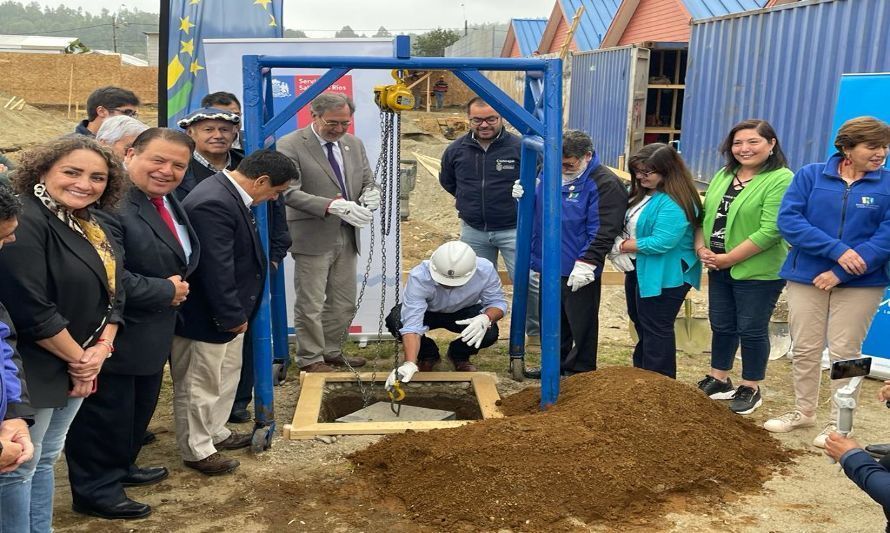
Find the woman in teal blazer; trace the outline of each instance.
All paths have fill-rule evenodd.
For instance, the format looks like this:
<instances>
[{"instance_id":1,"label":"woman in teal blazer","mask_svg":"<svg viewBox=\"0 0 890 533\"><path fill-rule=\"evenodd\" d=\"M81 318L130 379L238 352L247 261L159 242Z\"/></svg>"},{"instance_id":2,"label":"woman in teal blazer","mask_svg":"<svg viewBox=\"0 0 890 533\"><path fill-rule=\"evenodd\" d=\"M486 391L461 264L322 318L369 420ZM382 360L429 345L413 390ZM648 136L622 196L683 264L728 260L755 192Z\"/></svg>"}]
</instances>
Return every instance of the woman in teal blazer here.
<instances>
[{"instance_id":1,"label":"woman in teal blazer","mask_svg":"<svg viewBox=\"0 0 890 533\"><path fill-rule=\"evenodd\" d=\"M750 414L763 403L758 383L764 379L770 351L768 331L769 320L786 282L778 276L788 252L788 246L782 238L777 225L779 206L793 176L771 125L764 120L750 119L733 126L720 147L727 163L712 179L705 197L703 226L696 236L696 252L709 272L709 319L712 332L711 370L697 385L712 399L733 399L729 409L739 414ZM737 390L733 387L729 374L740 345L742 360L742 380Z\"/></svg>"},{"instance_id":2,"label":"woman in teal blazer","mask_svg":"<svg viewBox=\"0 0 890 533\"><path fill-rule=\"evenodd\" d=\"M635 326L639 339L633 353L633 366L661 373L672 378L676 378L676 342L674 332L675 319L690 287L698 288L701 275L701 264L695 254L693 245L695 229L700 225L702 206L690 173L676 150L666 144L656 143L645 146L629 160L629 170L632 178L628 211L625 218L625 231L628 237L618 243L616 253L635 255L634 268L626 273L625 284L628 313Z\"/></svg>"}]
</instances>

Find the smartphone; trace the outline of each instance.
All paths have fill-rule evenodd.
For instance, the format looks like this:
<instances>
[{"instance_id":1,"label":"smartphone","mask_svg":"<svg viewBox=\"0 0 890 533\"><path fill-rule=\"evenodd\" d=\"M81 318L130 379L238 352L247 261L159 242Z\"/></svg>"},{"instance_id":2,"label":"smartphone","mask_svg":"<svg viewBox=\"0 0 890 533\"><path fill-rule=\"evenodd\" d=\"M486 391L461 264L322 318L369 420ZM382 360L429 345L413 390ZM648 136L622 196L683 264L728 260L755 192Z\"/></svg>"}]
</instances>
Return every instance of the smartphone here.
<instances>
[{"instance_id":1,"label":"smartphone","mask_svg":"<svg viewBox=\"0 0 890 533\"><path fill-rule=\"evenodd\" d=\"M830 377L832 380L849 378L861 376L867 376L870 372L871 365L872 361L872 357L862 357L864 358L851 359L833 362L831 366Z\"/></svg>"}]
</instances>

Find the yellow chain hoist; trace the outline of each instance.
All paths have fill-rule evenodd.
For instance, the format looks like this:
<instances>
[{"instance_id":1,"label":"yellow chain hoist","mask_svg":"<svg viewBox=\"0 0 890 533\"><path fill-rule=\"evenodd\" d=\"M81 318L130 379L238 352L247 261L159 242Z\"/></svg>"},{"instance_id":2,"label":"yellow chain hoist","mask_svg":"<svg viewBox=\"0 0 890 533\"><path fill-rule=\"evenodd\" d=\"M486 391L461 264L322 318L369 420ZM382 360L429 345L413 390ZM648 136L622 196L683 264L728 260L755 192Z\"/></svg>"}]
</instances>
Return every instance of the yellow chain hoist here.
<instances>
[{"instance_id":1,"label":"yellow chain hoist","mask_svg":"<svg viewBox=\"0 0 890 533\"><path fill-rule=\"evenodd\" d=\"M391 74L396 83L391 85L380 85L374 87L375 102L382 111L388 111L396 113L407 110L413 109L415 104L415 99L405 80L401 77L399 69L393 69Z\"/></svg>"}]
</instances>

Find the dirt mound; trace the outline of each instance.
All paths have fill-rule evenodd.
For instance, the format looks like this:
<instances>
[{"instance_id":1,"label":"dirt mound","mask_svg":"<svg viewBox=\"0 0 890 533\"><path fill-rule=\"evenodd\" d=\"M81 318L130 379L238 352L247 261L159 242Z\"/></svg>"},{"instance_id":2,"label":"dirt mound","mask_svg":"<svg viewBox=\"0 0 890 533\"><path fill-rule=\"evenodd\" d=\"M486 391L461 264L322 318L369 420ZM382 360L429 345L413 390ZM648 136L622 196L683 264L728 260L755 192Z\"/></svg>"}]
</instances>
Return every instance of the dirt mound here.
<instances>
[{"instance_id":1,"label":"dirt mound","mask_svg":"<svg viewBox=\"0 0 890 533\"><path fill-rule=\"evenodd\" d=\"M62 120L52 115L25 103L20 110L15 102L8 108L2 107L10 102L12 96L0 92L0 147L0 152L14 152L73 131L76 120Z\"/></svg>"},{"instance_id":2,"label":"dirt mound","mask_svg":"<svg viewBox=\"0 0 890 533\"><path fill-rule=\"evenodd\" d=\"M541 530L581 522L633 520L666 512L663 503L682 495L716 497L758 489L779 465L789 460L789 453L763 430L687 385L644 370L616 366L562 380L559 402L545 413L538 410L539 389L527 389L504 400L501 406L508 418L486 420L456 429L394 435L350 456L358 474L375 484L382 495L401 497L413 519L438 528L452 528Z\"/></svg>"}]
</instances>

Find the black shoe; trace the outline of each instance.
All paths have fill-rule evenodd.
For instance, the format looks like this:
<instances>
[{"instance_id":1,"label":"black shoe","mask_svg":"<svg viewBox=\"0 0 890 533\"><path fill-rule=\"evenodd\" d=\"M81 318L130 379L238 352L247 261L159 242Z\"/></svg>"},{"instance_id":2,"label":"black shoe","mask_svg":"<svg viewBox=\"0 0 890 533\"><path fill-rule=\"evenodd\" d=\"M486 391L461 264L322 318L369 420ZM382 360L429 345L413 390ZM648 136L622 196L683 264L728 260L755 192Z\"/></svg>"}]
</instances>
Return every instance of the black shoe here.
<instances>
[{"instance_id":1,"label":"black shoe","mask_svg":"<svg viewBox=\"0 0 890 533\"><path fill-rule=\"evenodd\" d=\"M708 375L705 378L698 382L697 386L701 390L711 399L722 400L732 399L736 393L730 378L728 376L725 382L717 379L712 376Z\"/></svg>"},{"instance_id":2,"label":"black shoe","mask_svg":"<svg viewBox=\"0 0 890 533\"><path fill-rule=\"evenodd\" d=\"M762 405L762 399L759 388L755 389L741 384L736 391L730 406L730 410L741 415L746 415L751 413Z\"/></svg>"},{"instance_id":3,"label":"black shoe","mask_svg":"<svg viewBox=\"0 0 890 533\"><path fill-rule=\"evenodd\" d=\"M156 435L153 432L146 430L143 436L142 442L142 446L150 444L156 441L157 439Z\"/></svg>"},{"instance_id":4,"label":"black shoe","mask_svg":"<svg viewBox=\"0 0 890 533\"><path fill-rule=\"evenodd\" d=\"M165 479L169 476L169 470L165 467L148 467L146 468L139 468L131 472L121 480L121 484L125 487L131 487L151 485L159 482Z\"/></svg>"},{"instance_id":5,"label":"black shoe","mask_svg":"<svg viewBox=\"0 0 890 533\"><path fill-rule=\"evenodd\" d=\"M149 505L137 502L127 498L119 503L112 505L83 505L75 503L72 506L73 511L85 515L97 517L105 519L136 519L143 518L149 515L152 511Z\"/></svg>"},{"instance_id":6,"label":"black shoe","mask_svg":"<svg viewBox=\"0 0 890 533\"><path fill-rule=\"evenodd\" d=\"M249 411L245 408L236 408L232 410L232 411L228 420L229 423L243 423L247 422L251 420L251 416Z\"/></svg>"},{"instance_id":7,"label":"black shoe","mask_svg":"<svg viewBox=\"0 0 890 533\"><path fill-rule=\"evenodd\" d=\"M865 451L874 457L878 459L890 454L890 444L885 443L883 444L877 444L869 445L865 447Z\"/></svg>"},{"instance_id":8,"label":"black shoe","mask_svg":"<svg viewBox=\"0 0 890 533\"><path fill-rule=\"evenodd\" d=\"M252 437L252 433L240 433L232 432L228 438L214 445L217 450L233 450L245 448L251 445Z\"/></svg>"}]
</instances>

